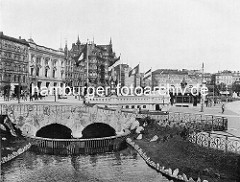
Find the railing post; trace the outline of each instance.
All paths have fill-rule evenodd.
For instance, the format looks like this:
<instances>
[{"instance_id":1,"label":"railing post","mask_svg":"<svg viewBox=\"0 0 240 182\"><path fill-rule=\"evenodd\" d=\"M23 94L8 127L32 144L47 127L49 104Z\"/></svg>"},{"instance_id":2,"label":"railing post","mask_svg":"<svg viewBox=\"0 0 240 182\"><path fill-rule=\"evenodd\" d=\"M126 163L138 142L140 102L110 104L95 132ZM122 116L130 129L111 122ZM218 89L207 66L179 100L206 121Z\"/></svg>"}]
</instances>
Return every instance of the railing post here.
<instances>
[{"instance_id":1,"label":"railing post","mask_svg":"<svg viewBox=\"0 0 240 182\"><path fill-rule=\"evenodd\" d=\"M214 131L214 125L213 124L214 120L214 116L212 114L212 124L211 131Z\"/></svg>"},{"instance_id":2,"label":"railing post","mask_svg":"<svg viewBox=\"0 0 240 182\"><path fill-rule=\"evenodd\" d=\"M225 145L225 152L228 152L228 136L226 136Z\"/></svg>"},{"instance_id":3,"label":"railing post","mask_svg":"<svg viewBox=\"0 0 240 182\"><path fill-rule=\"evenodd\" d=\"M211 133L208 133L208 148L212 148L210 147L211 141Z\"/></svg>"}]
</instances>

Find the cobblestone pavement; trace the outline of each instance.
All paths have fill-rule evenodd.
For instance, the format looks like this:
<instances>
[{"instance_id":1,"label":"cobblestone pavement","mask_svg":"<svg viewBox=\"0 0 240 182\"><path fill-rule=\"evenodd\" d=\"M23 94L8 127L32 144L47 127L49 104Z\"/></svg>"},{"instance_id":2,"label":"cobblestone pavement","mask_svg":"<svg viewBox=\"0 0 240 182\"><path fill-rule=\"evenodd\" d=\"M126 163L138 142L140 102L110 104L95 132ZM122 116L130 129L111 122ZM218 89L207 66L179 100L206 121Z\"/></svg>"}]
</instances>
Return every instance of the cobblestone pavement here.
<instances>
[{"instance_id":1,"label":"cobblestone pavement","mask_svg":"<svg viewBox=\"0 0 240 182\"><path fill-rule=\"evenodd\" d=\"M198 106L194 107L193 106L187 107L178 107L172 106L169 110L169 111L176 112L196 113L201 114L210 114L214 115L221 116L228 118L228 130L226 132L218 132L221 133L231 135L237 136L240 137L240 101L235 101L237 102L233 102L225 103L225 112L222 114L221 104L217 104L216 106L210 107L205 107L204 105L204 112L200 112L201 108L200 103Z\"/></svg>"}]
</instances>

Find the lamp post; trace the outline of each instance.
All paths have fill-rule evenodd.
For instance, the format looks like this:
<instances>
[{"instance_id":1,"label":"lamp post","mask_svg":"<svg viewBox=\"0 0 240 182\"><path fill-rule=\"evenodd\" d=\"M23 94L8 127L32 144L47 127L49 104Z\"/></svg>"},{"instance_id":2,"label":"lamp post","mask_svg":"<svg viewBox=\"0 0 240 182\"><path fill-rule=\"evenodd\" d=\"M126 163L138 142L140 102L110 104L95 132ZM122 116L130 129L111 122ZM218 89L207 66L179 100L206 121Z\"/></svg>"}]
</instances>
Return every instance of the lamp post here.
<instances>
[{"instance_id":1,"label":"lamp post","mask_svg":"<svg viewBox=\"0 0 240 182\"><path fill-rule=\"evenodd\" d=\"M204 97L201 93L201 108L200 112L204 112ZM202 63L202 73L201 80L202 84L201 88L203 88L204 81L203 77L204 71L204 63Z\"/></svg>"},{"instance_id":2,"label":"lamp post","mask_svg":"<svg viewBox=\"0 0 240 182\"><path fill-rule=\"evenodd\" d=\"M21 69L22 71L21 66L19 66L19 70L18 81L18 102L20 105L20 101L21 87L20 89L21 85ZM24 65L23 64L23 66L24 66Z\"/></svg>"}]
</instances>

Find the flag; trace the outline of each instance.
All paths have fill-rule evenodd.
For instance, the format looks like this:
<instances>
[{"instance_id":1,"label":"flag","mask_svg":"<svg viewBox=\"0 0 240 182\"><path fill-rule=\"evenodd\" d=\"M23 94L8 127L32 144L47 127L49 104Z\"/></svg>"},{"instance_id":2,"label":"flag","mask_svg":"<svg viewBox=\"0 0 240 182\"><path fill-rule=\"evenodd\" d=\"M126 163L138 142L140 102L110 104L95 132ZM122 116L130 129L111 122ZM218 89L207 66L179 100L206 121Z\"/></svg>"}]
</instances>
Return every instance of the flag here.
<instances>
[{"instance_id":1,"label":"flag","mask_svg":"<svg viewBox=\"0 0 240 182\"><path fill-rule=\"evenodd\" d=\"M80 64L81 63L87 58L88 52L87 53L88 50L87 43L81 51L79 55L75 57L74 57L76 64L77 68Z\"/></svg>"},{"instance_id":2,"label":"flag","mask_svg":"<svg viewBox=\"0 0 240 182\"><path fill-rule=\"evenodd\" d=\"M118 62L120 59L120 55L118 58L114 58L110 64L108 68L109 71L115 67L119 64Z\"/></svg>"},{"instance_id":3,"label":"flag","mask_svg":"<svg viewBox=\"0 0 240 182\"><path fill-rule=\"evenodd\" d=\"M139 64L129 72L129 78L131 75L135 75L139 73Z\"/></svg>"},{"instance_id":4,"label":"flag","mask_svg":"<svg viewBox=\"0 0 240 182\"><path fill-rule=\"evenodd\" d=\"M150 77L151 75L151 69L149 70L144 74L144 78L142 79L146 79Z\"/></svg>"}]
</instances>

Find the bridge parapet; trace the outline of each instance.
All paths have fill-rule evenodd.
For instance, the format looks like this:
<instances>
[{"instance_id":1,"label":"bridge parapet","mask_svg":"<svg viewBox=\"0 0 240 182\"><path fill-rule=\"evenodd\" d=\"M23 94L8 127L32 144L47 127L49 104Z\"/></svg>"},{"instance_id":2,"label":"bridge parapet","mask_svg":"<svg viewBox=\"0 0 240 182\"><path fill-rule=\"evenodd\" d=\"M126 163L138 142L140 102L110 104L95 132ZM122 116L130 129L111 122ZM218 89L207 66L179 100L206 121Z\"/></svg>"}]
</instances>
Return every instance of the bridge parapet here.
<instances>
[{"instance_id":1,"label":"bridge parapet","mask_svg":"<svg viewBox=\"0 0 240 182\"><path fill-rule=\"evenodd\" d=\"M126 129L130 128L133 123L137 122L133 114L124 114L119 110L113 110L98 108L97 106L91 107L86 106L82 105L81 106L71 105L42 105L38 104L36 105L28 104L12 105L2 104L0 106L2 115L8 115L9 119L19 128L21 129L24 135L29 136L36 136L37 131L43 127L55 123L60 124L66 126L72 130L73 137L78 138L82 137L82 130L87 126L93 123L105 123L109 125L114 128L117 134L123 133L125 128Z\"/></svg>"},{"instance_id":2,"label":"bridge parapet","mask_svg":"<svg viewBox=\"0 0 240 182\"><path fill-rule=\"evenodd\" d=\"M49 105L17 104L13 105L1 104L0 107L1 111L0 112L3 115L7 115L16 126L22 130L25 135L32 136L36 136L36 132L43 127L52 124L57 123L69 127L72 131L72 135L76 138L80 138L82 133L81 133L84 128L89 125L96 122L105 123L109 125L114 128L117 134L123 133L124 129L129 129L133 125L137 123L136 118L143 118L148 116L153 119L158 120L161 125L166 126L177 126L189 128L200 131L220 131L227 130L227 124L228 122L226 118L212 115L208 115L187 113L165 112L165 114L162 112L151 112L141 113L125 111L121 110L120 108L116 109L111 109L97 106L91 107L86 106L82 105L78 106L74 105Z\"/></svg>"}]
</instances>

